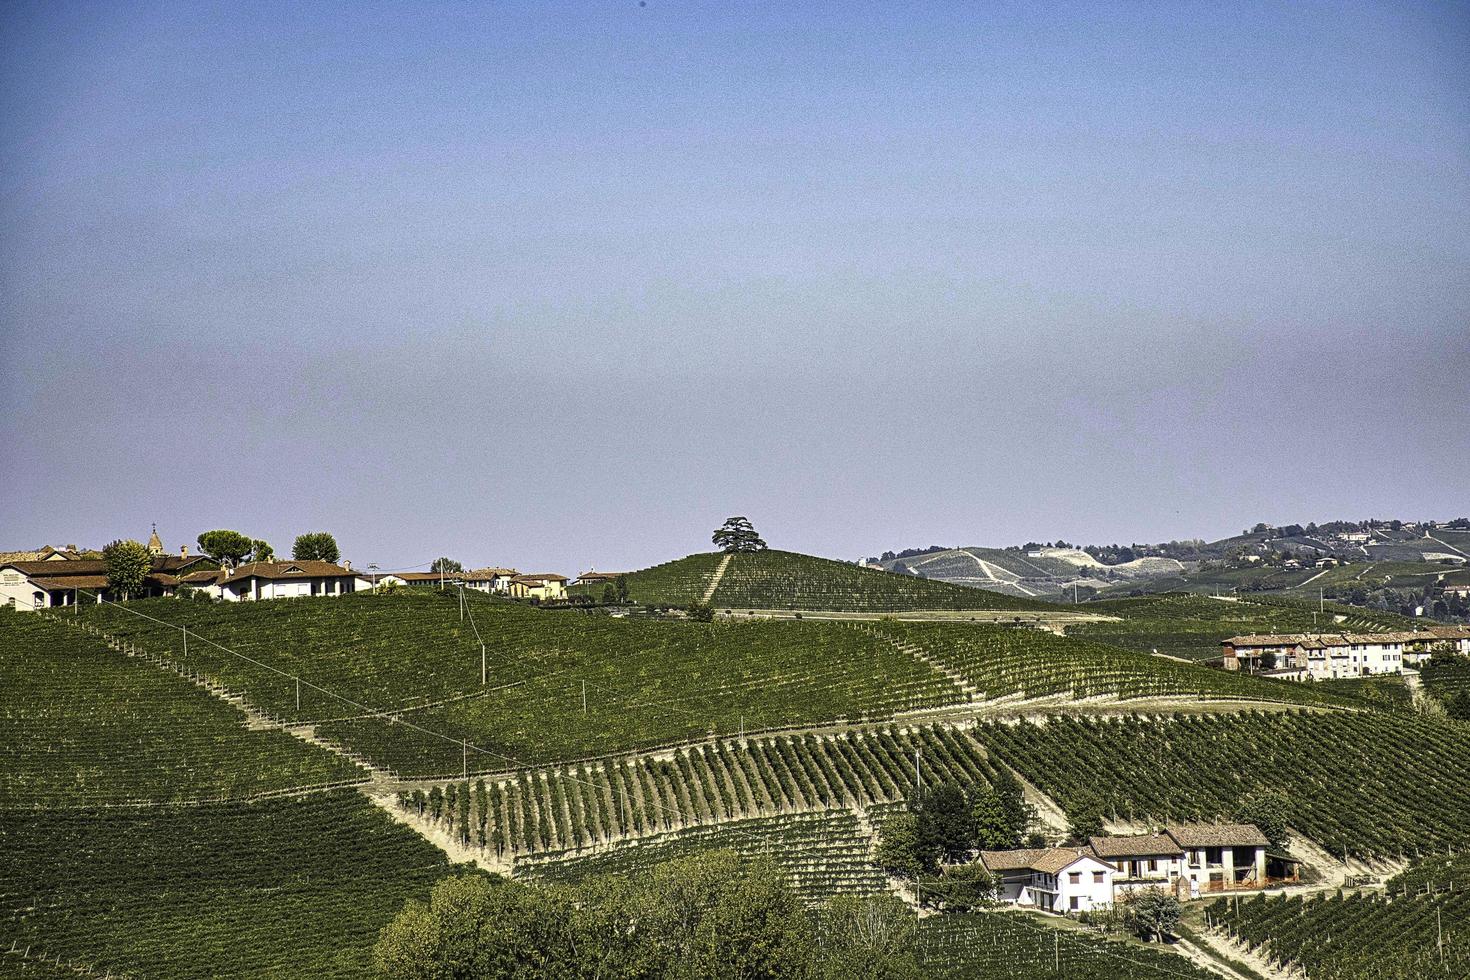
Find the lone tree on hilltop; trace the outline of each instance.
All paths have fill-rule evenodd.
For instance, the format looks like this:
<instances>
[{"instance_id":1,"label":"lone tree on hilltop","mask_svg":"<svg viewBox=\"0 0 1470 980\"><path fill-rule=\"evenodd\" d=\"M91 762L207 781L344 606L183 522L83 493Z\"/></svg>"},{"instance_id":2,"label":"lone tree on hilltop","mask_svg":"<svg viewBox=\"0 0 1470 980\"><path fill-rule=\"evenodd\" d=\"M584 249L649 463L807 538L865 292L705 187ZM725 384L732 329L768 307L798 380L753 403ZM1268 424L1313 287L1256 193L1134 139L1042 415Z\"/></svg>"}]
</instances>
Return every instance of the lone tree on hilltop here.
<instances>
[{"instance_id":1,"label":"lone tree on hilltop","mask_svg":"<svg viewBox=\"0 0 1470 980\"><path fill-rule=\"evenodd\" d=\"M119 593L126 600L136 593L141 593L152 564L152 558L145 545L134 540L115 540L104 548L102 554L106 565L109 589L115 593Z\"/></svg>"},{"instance_id":2,"label":"lone tree on hilltop","mask_svg":"<svg viewBox=\"0 0 1470 980\"><path fill-rule=\"evenodd\" d=\"M713 543L726 552L765 550L767 546L757 533L750 520L743 516L732 516L726 520L722 526L713 533L712 538Z\"/></svg>"},{"instance_id":3,"label":"lone tree on hilltop","mask_svg":"<svg viewBox=\"0 0 1470 980\"><path fill-rule=\"evenodd\" d=\"M293 544L292 558L301 561L316 560L334 563L340 559L340 551L334 536L327 532L308 532L297 536Z\"/></svg>"},{"instance_id":4,"label":"lone tree on hilltop","mask_svg":"<svg viewBox=\"0 0 1470 980\"><path fill-rule=\"evenodd\" d=\"M237 531L221 529L201 533L197 539L198 547L202 553L220 562L238 566L249 559L257 543L247 536Z\"/></svg>"}]
</instances>

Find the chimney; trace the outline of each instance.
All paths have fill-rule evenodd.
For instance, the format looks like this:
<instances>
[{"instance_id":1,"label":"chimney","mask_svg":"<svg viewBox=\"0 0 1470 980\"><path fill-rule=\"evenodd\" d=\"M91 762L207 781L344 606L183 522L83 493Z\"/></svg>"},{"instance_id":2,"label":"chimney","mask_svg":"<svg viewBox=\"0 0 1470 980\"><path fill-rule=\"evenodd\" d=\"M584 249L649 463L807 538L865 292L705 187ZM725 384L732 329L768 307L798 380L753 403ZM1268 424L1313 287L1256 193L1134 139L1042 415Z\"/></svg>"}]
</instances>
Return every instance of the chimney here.
<instances>
[{"instance_id":1,"label":"chimney","mask_svg":"<svg viewBox=\"0 0 1470 980\"><path fill-rule=\"evenodd\" d=\"M346 571L351 571L351 560L344 560L343 566Z\"/></svg>"},{"instance_id":2,"label":"chimney","mask_svg":"<svg viewBox=\"0 0 1470 980\"><path fill-rule=\"evenodd\" d=\"M182 544L180 550L180 558L188 558L188 551L187 544Z\"/></svg>"}]
</instances>

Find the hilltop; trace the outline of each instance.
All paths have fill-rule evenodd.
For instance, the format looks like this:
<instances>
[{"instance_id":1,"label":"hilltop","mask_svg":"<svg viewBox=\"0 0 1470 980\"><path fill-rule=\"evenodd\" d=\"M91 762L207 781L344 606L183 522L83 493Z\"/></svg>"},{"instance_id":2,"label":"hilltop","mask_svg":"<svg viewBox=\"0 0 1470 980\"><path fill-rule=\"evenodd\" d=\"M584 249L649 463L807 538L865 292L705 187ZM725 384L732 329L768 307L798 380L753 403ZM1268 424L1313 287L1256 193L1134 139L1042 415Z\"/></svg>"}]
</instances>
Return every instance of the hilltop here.
<instances>
[{"instance_id":1,"label":"hilltop","mask_svg":"<svg viewBox=\"0 0 1470 980\"><path fill-rule=\"evenodd\" d=\"M861 567L850 563L776 550L697 554L629 574L628 581L630 598L645 605L680 606L701 603L719 608L770 610L826 610L860 612L898 612L924 610L1026 610L1051 608L1048 604L944 581L927 580Z\"/></svg>"}]
</instances>

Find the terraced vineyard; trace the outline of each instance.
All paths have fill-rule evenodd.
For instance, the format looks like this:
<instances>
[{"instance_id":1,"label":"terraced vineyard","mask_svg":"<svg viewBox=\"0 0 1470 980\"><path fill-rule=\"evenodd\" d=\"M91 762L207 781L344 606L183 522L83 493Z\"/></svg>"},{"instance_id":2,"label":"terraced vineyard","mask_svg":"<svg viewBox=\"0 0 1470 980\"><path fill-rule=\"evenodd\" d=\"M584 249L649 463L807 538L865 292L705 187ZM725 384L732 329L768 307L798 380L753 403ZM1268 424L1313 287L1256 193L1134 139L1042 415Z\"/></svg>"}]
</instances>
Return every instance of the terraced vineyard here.
<instances>
[{"instance_id":1,"label":"terraced vineyard","mask_svg":"<svg viewBox=\"0 0 1470 980\"><path fill-rule=\"evenodd\" d=\"M920 960L927 976L956 979L1005 977L1020 980L1053 980L1062 976L1071 980L1116 980L1121 977L1149 980L1156 978L1213 978L1215 974L1203 971L1175 953L1108 939L1088 932L1052 927L1040 915L1006 912L981 912L962 915L945 915L924 919L920 931Z\"/></svg>"},{"instance_id":2,"label":"terraced vineyard","mask_svg":"<svg viewBox=\"0 0 1470 980\"><path fill-rule=\"evenodd\" d=\"M4 814L0 827L0 972L14 976L23 962L60 957L70 976L264 976L361 977L371 972L371 950L378 931L409 898L425 898L432 884L452 870L440 851L350 790L286 800L147 809Z\"/></svg>"},{"instance_id":3,"label":"terraced vineyard","mask_svg":"<svg viewBox=\"0 0 1470 980\"><path fill-rule=\"evenodd\" d=\"M1068 635L1092 639L1146 653L1157 653L1192 660L1207 660L1221 657L1220 641L1239 634L1349 631L1366 632L1413 629L1413 622L1397 615L1328 604L1325 615L1314 615L1318 604L1276 597L1242 597L1234 601L1193 594L1171 593L1143 597L1084 603L1077 609L1119 617L1118 621L1077 624L1068 628Z\"/></svg>"},{"instance_id":4,"label":"terraced vineyard","mask_svg":"<svg viewBox=\"0 0 1470 980\"><path fill-rule=\"evenodd\" d=\"M228 607L154 599L131 607L165 622L141 619L118 607L87 611L83 620L184 664L182 625L191 631L187 666L244 693L259 708L285 720L318 723L317 731L401 773L430 777L461 771L464 740L479 771L643 748L753 729L847 719L884 718L908 708L954 703L964 696L943 674L882 641L835 624L769 621L707 624L591 616L571 611L550 612L476 596L468 600L487 646L488 686L480 688L480 652L468 621L460 629L456 596L418 593L260 603ZM365 711L364 707L396 710L439 738ZM296 710L294 682L277 671L303 678L301 709ZM214 640L250 658L247 662L202 640ZM463 699L417 711L416 706L458 697ZM329 698L310 684L343 695Z\"/></svg>"},{"instance_id":5,"label":"terraced vineyard","mask_svg":"<svg viewBox=\"0 0 1470 980\"><path fill-rule=\"evenodd\" d=\"M1413 896L1388 897L1368 894L1268 898L1262 895L1250 900L1219 899L1208 908L1208 921L1248 947L1256 948L1279 963L1300 968L1313 980L1420 980L1424 978L1462 978L1470 974L1470 890Z\"/></svg>"},{"instance_id":6,"label":"terraced vineyard","mask_svg":"<svg viewBox=\"0 0 1470 980\"><path fill-rule=\"evenodd\" d=\"M638 756L599 763L520 772L515 777L448 783L441 792L456 802L417 814L498 858L512 861L526 855L558 854L732 820L816 811L866 809L900 801L912 792L916 751L921 754L923 779L988 786L996 772L980 745L966 732L932 725L910 730L888 728L823 737L810 735L722 741L654 756ZM413 810L432 805L412 797L400 799L400 805Z\"/></svg>"},{"instance_id":7,"label":"terraced vineyard","mask_svg":"<svg viewBox=\"0 0 1470 980\"><path fill-rule=\"evenodd\" d=\"M668 860L711 849L728 849L744 855L768 857L785 876L793 891L805 901L816 905L837 894L875 894L886 890L886 880L871 858L871 831L852 811L831 811L742 820L705 827L696 827L643 839L619 848L585 856L551 859L524 858L516 862L515 877L539 883L573 883L591 875L610 873L635 874Z\"/></svg>"},{"instance_id":8,"label":"terraced vineyard","mask_svg":"<svg viewBox=\"0 0 1470 980\"><path fill-rule=\"evenodd\" d=\"M38 615L0 614L0 690L5 691L5 708L0 714L0 809L23 807L87 807L128 802L231 798L366 779L366 772L340 757L279 731L247 730L245 714L179 676L108 648L102 641Z\"/></svg>"},{"instance_id":9,"label":"terraced vineyard","mask_svg":"<svg viewBox=\"0 0 1470 980\"><path fill-rule=\"evenodd\" d=\"M1292 684L1171 661L1096 643L1035 630L976 624L925 624L885 622L859 627L862 631L892 639L901 649L913 651L959 673L986 698L1051 696L1129 698L1171 696L1335 704L1335 699L1307 685Z\"/></svg>"},{"instance_id":10,"label":"terraced vineyard","mask_svg":"<svg viewBox=\"0 0 1470 980\"><path fill-rule=\"evenodd\" d=\"M1372 857L1470 848L1470 733L1460 724L1379 713L1252 713L1222 716L1100 720L1053 717L1044 724L986 724L975 735L996 756L1069 810L1095 800L1108 812L1132 821L1205 820L1230 817L1242 798L1259 787L1279 790L1289 799L1289 824L1335 854L1348 853Z\"/></svg>"}]
</instances>

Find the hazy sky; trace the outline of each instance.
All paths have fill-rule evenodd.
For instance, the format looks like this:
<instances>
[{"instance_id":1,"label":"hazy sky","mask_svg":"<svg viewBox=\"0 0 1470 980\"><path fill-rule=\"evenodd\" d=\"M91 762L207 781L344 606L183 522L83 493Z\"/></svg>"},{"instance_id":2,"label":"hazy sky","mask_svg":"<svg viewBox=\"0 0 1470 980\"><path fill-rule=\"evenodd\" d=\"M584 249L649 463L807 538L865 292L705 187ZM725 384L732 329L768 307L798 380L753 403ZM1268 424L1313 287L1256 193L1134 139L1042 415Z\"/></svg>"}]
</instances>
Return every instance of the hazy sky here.
<instances>
[{"instance_id":1,"label":"hazy sky","mask_svg":"<svg viewBox=\"0 0 1470 980\"><path fill-rule=\"evenodd\" d=\"M441 555L536 570L637 567L702 549L725 515L749 514L773 546L848 558L905 546L1220 537L1256 522L1470 513L1470 5L1442 4L773 4L608 1L577 4L4 4L0 25L0 549L145 536L153 520L171 548L210 527L236 527L287 550L296 532L329 529L359 565L412 566Z\"/></svg>"}]
</instances>

